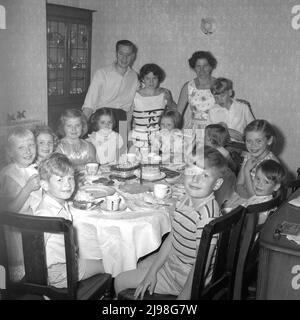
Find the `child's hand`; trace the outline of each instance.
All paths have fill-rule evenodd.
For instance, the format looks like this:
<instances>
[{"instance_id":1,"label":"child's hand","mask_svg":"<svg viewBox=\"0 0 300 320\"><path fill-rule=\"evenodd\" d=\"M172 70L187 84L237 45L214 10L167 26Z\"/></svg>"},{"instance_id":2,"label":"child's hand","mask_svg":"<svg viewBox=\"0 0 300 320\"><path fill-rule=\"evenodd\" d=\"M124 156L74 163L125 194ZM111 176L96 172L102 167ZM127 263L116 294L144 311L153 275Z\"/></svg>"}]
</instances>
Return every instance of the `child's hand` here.
<instances>
[{"instance_id":1,"label":"child's hand","mask_svg":"<svg viewBox=\"0 0 300 320\"><path fill-rule=\"evenodd\" d=\"M244 169L246 172L250 172L252 168L256 165L257 161L255 158L251 157L251 158L247 160L245 166L244 165Z\"/></svg>"},{"instance_id":2,"label":"child's hand","mask_svg":"<svg viewBox=\"0 0 300 320\"><path fill-rule=\"evenodd\" d=\"M148 289L150 295L152 295L154 291L155 285L156 287L157 278L156 273L149 273L151 274L147 274L143 281L142 281L136 289L134 296L134 297L136 301L139 297L140 295L140 299L143 300L144 295L147 289Z\"/></svg>"},{"instance_id":3,"label":"child's hand","mask_svg":"<svg viewBox=\"0 0 300 320\"><path fill-rule=\"evenodd\" d=\"M35 174L31 176L28 180L26 184L26 186L30 192L35 191L37 191L40 187L40 179L38 174Z\"/></svg>"}]
</instances>

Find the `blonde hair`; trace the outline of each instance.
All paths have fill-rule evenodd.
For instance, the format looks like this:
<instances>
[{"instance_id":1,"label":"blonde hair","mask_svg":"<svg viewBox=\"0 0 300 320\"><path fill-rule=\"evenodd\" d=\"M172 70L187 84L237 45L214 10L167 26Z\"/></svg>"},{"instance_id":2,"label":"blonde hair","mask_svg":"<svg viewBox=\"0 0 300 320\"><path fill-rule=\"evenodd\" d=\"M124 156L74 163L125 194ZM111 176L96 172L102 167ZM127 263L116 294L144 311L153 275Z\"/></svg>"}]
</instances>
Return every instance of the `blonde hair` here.
<instances>
[{"instance_id":1,"label":"blonde hair","mask_svg":"<svg viewBox=\"0 0 300 320\"><path fill-rule=\"evenodd\" d=\"M71 162L70 161L65 155L55 152L49 156L41 161L41 162L38 169L40 177L42 180L49 181L52 175L56 175L62 177L67 175L68 174L74 174L74 169Z\"/></svg>"},{"instance_id":2,"label":"blonde hair","mask_svg":"<svg viewBox=\"0 0 300 320\"><path fill-rule=\"evenodd\" d=\"M13 160L11 155L12 147L13 144L16 139L21 138L21 139L33 137L32 138L35 143L35 140L34 135L32 131L26 128L19 126L14 128L8 133L8 134L5 145L6 156L6 160L9 162L12 162Z\"/></svg>"},{"instance_id":3,"label":"blonde hair","mask_svg":"<svg viewBox=\"0 0 300 320\"><path fill-rule=\"evenodd\" d=\"M72 109L66 109L61 115L59 120L59 124L58 128L57 133L59 137L65 137L66 134L65 133L64 127L66 122L66 119L71 118L81 118L82 130L80 137L84 136L87 132L88 129L87 122L85 115L79 110L74 108Z\"/></svg>"}]
</instances>

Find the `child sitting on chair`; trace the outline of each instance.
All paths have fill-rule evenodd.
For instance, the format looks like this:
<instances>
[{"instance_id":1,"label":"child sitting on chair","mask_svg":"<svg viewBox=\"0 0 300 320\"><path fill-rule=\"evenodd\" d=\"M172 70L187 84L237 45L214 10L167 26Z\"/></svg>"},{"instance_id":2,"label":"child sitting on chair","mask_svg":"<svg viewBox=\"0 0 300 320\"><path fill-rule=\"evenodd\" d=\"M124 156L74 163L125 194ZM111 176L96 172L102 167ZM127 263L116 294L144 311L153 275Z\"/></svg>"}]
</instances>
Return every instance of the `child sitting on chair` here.
<instances>
[{"instance_id":1,"label":"child sitting on chair","mask_svg":"<svg viewBox=\"0 0 300 320\"><path fill-rule=\"evenodd\" d=\"M95 111L92 115L90 119L90 123L92 132L89 136L87 140L93 144L96 150L96 155L97 161L101 164L109 164L116 163L119 158L119 154L120 150L123 145L123 140L120 134L114 131L116 123L114 115L112 110L108 108L100 108Z\"/></svg>"},{"instance_id":2,"label":"child sitting on chair","mask_svg":"<svg viewBox=\"0 0 300 320\"><path fill-rule=\"evenodd\" d=\"M224 126L220 124L211 124L205 127L205 137L204 141L205 145L207 145L213 147L219 151L226 159L228 161L228 165L231 170L235 173L239 173L237 171L238 167L233 160L229 151L226 149L226 145L230 142L230 137L228 129Z\"/></svg>"},{"instance_id":3,"label":"child sitting on chair","mask_svg":"<svg viewBox=\"0 0 300 320\"><path fill-rule=\"evenodd\" d=\"M175 163L179 164L183 162L184 146L183 134L181 130L182 126L182 117L180 113L176 110L168 109L164 111L159 120L160 130L154 137L151 142L151 151L161 154L162 159L162 163L168 164L171 163Z\"/></svg>"},{"instance_id":4,"label":"child sitting on chair","mask_svg":"<svg viewBox=\"0 0 300 320\"><path fill-rule=\"evenodd\" d=\"M36 165L33 164L36 156L36 147L34 135L31 131L22 127L15 127L8 136L7 141L7 154L10 162L12 162L3 168L0 174L0 187L1 197L3 197L3 202L8 210L25 214L32 214L42 199L42 191L40 185L40 181Z\"/></svg>"},{"instance_id":5,"label":"child sitting on chair","mask_svg":"<svg viewBox=\"0 0 300 320\"><path fill-rule=\"evenodd\" d=\"M185 188L188 195L179 202L176 206L172 222L172 230L162 245L158 254L145 259L139 264L137 269L119 274L115 280L115 290L117 294L121 291L128 288L136 288L135 294L135 298L143 297L147 289L151 294L156 293L177 295L179 299L189 299L194 270L194 265L198 248L201 238L203 227L208 223L219 216L219 208L214 196L214 191L220 187L223 181L223 174L227 167L226 161L220 152L210 147L205 147L203 152L196 154L196 165L191 165L185 169ZM213 252L215 243L211 246L209 264L206 280L210 281L213 262Z\"/></svg>"},{"instance_id":6,"label":"child sitting on chair","mask_svg":"<svg viewBox=\"0 0 300 320\"><path fill-rule=\"evenodd\" d=\"M35 213L37 216L59 217L72 221L72 215L69 209L67 201L73 193L75 187L74 174L74 170L70 161L66 156L58 153L54 153L42 161L39 167L39 171L42 187L45 192L42 201ZM49 284L60 288L67 287L66 263L64 237L63 235L49 234L45 234L46 255L48 271L48 278ZM102 260L91 260L78 258L78 281L91 277L96 274L104 272Z\"/></svg>"},{"instance_id":7,"label":"child sitting on chair","mask_svg":"<svg viewBox=\"0 0 300 320\"><path fill-rule=\"evenodd\" d=\"M245 142L248 152L245 153L245 157L238 175L237 182L237 191L240 196L247 199L256 194L255 193L253 187L253 182L255 175L257 167L262 161L270 159L280 162L271 150L274 146L276 142L276 135L275 131L272 126L268 121L264 120L255 120L248 124L245 129L244 134Z\"/></svg>"},{"instance_id":8,"label":"child sitting on chair","mask_svg":"<svg viewBox=\"0 0 300 320\"><path fill-rule=\"evenodd\" d=\"M80 138L85 134L87 130L87 126L86 119L82 112L76 109L66 109L62 114L60 118L60 124L58 130L58 134L63 137L57 147L56 151L60 153L65 154L69 159L74 167L79 171L85 168L85 164L89 162L96 162L96 151L93 145L89 142Z\"/></svg>"},{"instance_id":9,"label":"child sitting on chair","mask_svg":"<svg viewBox=\"0 0 300 320\"><path fill-rule=\"evenodd\" d=\"M253 182L253 189L255 193L254 195L245 201L242 205L246 207L250 205L266 202L270 200L279 192L283 182L285 178L285 171L281 164L273 160L265 160L258 165L256 169L256 173ZM258 224L261 224L265 222L268 216L269 212L262 212L259 216Z\"/></svg>"},{"instance_id":10,"label":"child sitting on chair","mask_svg":"<svg viewBox=\"0 0 300 320\"><path fill-rule=\"evenodd\" d=\"M33 131L36 141L37 150L36 161L34 161L38 164L45 158L51 154L55 149L57 145L58 141L58 139L54 133L51 128L45 125L40 125L42 126L36 126L34 130Z\"/></svg>"}]
</instances>

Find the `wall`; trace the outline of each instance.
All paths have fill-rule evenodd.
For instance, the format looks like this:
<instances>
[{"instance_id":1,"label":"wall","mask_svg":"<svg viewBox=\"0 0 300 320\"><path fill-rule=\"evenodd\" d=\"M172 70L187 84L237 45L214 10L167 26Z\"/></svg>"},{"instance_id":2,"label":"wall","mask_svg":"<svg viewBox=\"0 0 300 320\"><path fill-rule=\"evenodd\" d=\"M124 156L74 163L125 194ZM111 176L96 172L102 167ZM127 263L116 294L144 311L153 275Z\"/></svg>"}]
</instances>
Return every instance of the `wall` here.
<instances>
[{"instance_id":1,"label":"wall","mask_svg":"<svg viewBox=\"0 0 300 320\"><path fill-rule=\"evenodd\" d=\"M19 111L26 110L25 117L29 119L47 120L47 89L46 48L46 30L45 1L35 0L0 0L0 4L6 8L6 30L0 30L0 72L1 76L0 95L0 124L3 125L8 114L15 114Z\"/></svg>"},{"instance_id":2,"label":"wall","mask_svg":"<svg viewBox=\"0 0 300 320\"><path fill-rule=\"evenodd\" d=\"M294 171L300 164L300 152L298 146L298 137L300 133L298 105L300 98L299 82L300 72L300 48L299 44L300 30L294 30L291 26L292 15L291 10L295 3L291 0L185 0L80 0L81 7L98 10L94 14L92 60L92 75L97 68L112 62L115 42L123 38L130 39L138 45L139 53L134 67L137 71L144 63L156 62L166 70L167 77L163 85L171 90L176 101L183 83L195 76L188 66L187 60L195 50L212 50L219 63L214 75L231 78L234 82L236 96L250 101L256 117L266 119L276 126L281 136L279 150L281 159ZM200 30L200 22L202 17L214 17L218 26L214 35L206 36Z\"/></svg>"},{"instance_id":3,"label":"wall","mask_svg":"<svg viewBox=\"0 0 300 320\"><path fill-rule=\"evenodd\" d=\"M214 75L228 77L233 80L237 96L249 100L257 118L266 118L275 125L286 139L281 138L282 145L280 157L294 171L299 165L300 152L298 146L298 137L300 133L298 105L300 98L299 82L300 68L300 49L299 42L300 30L294 30L291 26L293 0L115 0L52 0L48 2L98 10L94 14L92 56L92 75L100 67L112 62L115 42L122 38L129 38L139 46L139 53L134 67L137 71L143 64L152 61L157 63L165 69L167 77L163 85L171 90L176 101L183 83L195 75L188 67L187 60L195 50L212 50L219 63ZM46 25L45 0L0 0L7 10L7 30L0 30L0 70L2 77L0 88L0 120L8 112L26 109L28 118L47 119L46 46ZM200 30L201 17L215 17L217 24L216 32L210 36L203 35Z\"/></svg>"}]
</instances>

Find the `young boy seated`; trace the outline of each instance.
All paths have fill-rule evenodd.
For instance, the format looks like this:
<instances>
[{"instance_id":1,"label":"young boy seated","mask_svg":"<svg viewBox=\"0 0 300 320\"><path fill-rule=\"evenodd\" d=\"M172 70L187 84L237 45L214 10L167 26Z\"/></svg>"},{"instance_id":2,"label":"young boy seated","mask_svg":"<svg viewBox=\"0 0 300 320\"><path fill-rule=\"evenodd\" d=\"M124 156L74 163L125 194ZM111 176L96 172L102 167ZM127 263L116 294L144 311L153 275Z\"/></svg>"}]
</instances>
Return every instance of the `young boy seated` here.
<instances>
[{"instance_id":1,"label":"young boy seated","mask_svg":"<svg viewBox=\"0 0 300 320\"><path fill-rule=\"evenodd\" d=\"M257 168L254 179L252 182L253 189L255 194L251 197L249 199L245 199L241 197L235 192L232 190L231 196L229 196L224 206L224 212L229 212L233 209L240 205L247 206L261 203L266 202L270 200L281 191L281 188L286 175L284 169L281 164L273 160L265 160L257 166ZM261 224L265 222L269 214L269 211L260 213L259 218L258 224Z\"/></svg>"},{"instance_id":2,"label":"young boy seated","mask_svg":"<svg viewBox=\"0 0 300 320\"><path fill-rule=\"evenodd\" d=\"M75 187L74 174L74 170L70 161L65 155L58 153L54 153L42 161L39 166L39 172L41 181L41 185L45 193L41 202L35 214L41 216L58 217L73 221L72 215L68 207L67 201L73 193ZM45 234L46 257L47 263L49 284L60 288L67 287L66 261L65 252L64 236L60 234ZM78 280L82 280L90 277L96 274L104 272L102 260L90 260L78 258Z\"/></svg>"},{"instance_id":3,"label":"young boy seated","mask_svg":"<svg viewBox=\"0 0 300 320\"><path fill-rule=\"evenodd\" d=\"M285 178L285 171L281 164L273 160L263 160L257 167L254 179L252 183L255 194L244 202L242 205L246 207L250 205L266 202L272 199L280 189ZM269 214L270 213L268 211L260 213L259 218L258 224L261 224L265 222Z\"/></svg>"},{"instance_id":4,"label":"young boy seated","mask_svg":"<svg viewBox=\"0 0 300 320\"><path fill-rule=\"evenodd\" d=\"M172 231L163 243L157 255L153 255L145 259L139 264L137 269L121 273L115 278L115 288L116 294L125 289L130 288L136 288L135 297L142 299L147 289L150 294L156 293L177 295L179 299L190 299L194 265L198 248L201 238L203 227L212 220L219 216L219 208L214 196L214 191L220 187L223 181L223 174L227 167L226 161L219 151L210 147L205 147L204 152L196 154L195 164L190 164L185 171L185 187L187 194L176 206L172 222ZM210 280L212 263L207 271L206 281ZM210 261L213 262L212 253L215 246L214 244L210 251Z\"/></svg>"}]
</instances>

